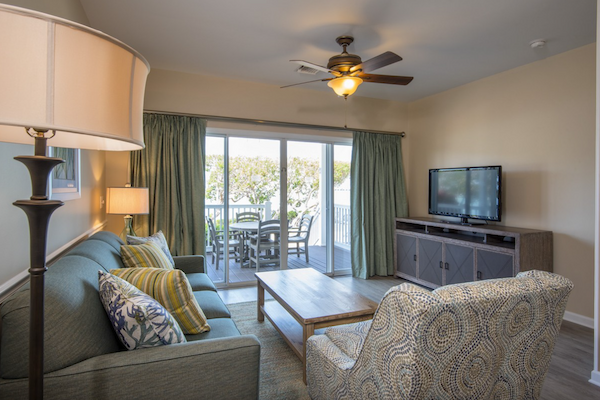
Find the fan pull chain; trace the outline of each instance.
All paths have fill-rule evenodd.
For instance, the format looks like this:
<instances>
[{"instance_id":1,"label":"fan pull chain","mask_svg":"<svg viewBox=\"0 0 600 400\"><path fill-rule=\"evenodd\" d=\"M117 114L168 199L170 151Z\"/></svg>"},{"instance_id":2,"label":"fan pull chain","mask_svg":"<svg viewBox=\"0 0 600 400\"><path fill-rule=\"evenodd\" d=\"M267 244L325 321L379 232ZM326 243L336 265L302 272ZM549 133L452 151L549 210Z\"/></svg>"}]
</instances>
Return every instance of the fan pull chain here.
<instances>
[{"instance_id":1,"label":"fan pull chain","mask_svg":"<svg viewBox=\"0 0 600 400\"><path fill-rule=\"evenodd\" d=\"M348 111L347 100L347 96L344 98L345 102L345 117L344 128L347 129L347 117Z\"/></svg>"}]
</instances>

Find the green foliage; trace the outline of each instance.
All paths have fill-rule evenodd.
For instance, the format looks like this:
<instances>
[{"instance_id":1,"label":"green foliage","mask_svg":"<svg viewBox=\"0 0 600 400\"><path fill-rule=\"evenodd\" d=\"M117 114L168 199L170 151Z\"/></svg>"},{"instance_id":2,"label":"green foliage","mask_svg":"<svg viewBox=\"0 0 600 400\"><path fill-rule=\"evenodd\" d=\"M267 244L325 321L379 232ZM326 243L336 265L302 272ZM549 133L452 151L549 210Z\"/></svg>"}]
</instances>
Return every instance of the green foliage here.
<instances>
[{"instance_id":1,"label":"green foliage","mask_svg":"<svg viewBox=\"0 0 600 400\"><path fill-rule=\"evenodd\" d=\"M262 157L250 157L239 156L230 158L229 167L229 190L230 200L234 203L247 198L250 204L262 204L273 199L277 193L279 185L279 164L276 160ZM319 199L317 199L320 186L320 161L306 158L294 157L288 160L288 185L287 189L288 205L288 218L292 219L302 214L314 212L318 205ZM211 155L206 158L206 198L219 204L224 204L224 164L222 155ZM334 184L337 188L347 179L350 173L350 163L337 161L334 164Z\"/></svg>"}]
</instances>

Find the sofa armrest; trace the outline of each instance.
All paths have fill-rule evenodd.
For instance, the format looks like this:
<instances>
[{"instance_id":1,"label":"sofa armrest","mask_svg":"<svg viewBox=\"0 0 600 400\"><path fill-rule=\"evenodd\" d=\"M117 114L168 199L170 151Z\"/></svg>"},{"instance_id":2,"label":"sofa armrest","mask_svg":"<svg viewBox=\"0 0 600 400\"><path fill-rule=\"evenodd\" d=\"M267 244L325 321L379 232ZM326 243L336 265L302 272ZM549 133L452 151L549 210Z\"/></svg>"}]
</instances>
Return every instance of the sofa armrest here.
<instances>
[{"instance_id":1,"label":"sofa armrest","mask_svg":"<svg viewBox=\"0 0 600 400\"><path fill-rule=\"evenodd\" d=\"M160 399L168 398L181 399L257 399L259 386L260 342L253 334L219 339L205 340L108 354L92 358L61 370L44 375L44 394L46 400L72 398L105 399L127 398ZM13 399L26 399L28 394L28 379L5 380L0 380L0 398Z\"/></svg>"},{"instance_id":2,"label":"sofa armrest","mask_svg":"<svg viewBox=\"0 0 600 400\"><path fill-rule=\"evenodd\" d=\"M188 255L186 256L173 256L175 263L175 268L182 270L185 274L192 273L206 273L205 263L205 259L203 255Z\"/></svg>"}]
</instances>

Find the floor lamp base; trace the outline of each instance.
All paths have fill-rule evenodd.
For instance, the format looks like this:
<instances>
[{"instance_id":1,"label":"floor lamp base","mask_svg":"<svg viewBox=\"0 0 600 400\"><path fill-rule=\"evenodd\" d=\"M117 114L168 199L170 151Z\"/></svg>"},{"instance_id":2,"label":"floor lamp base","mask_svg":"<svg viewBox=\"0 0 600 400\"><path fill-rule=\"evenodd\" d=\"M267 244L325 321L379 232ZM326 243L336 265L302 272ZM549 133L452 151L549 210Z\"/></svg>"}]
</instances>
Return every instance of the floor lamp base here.
<instances>
[{"instance_id":1,"label":"floor lamp base","mask_svg":"<svg viewBox=\"0 0 600 400\"><path fill-rule=\"evenodd\" d=\"M54 167L64 161L57 158L50 158L45 156L46 138L36 138L35 156L20 156L14 158L26 165L30 173L32 185L32 195L30 200L20 200L12 203L24 211L28 217L30 232L30 326L29 349L29 399L43 399L44 347L44 274L47 270L46 263L46 251L48 228L51 214L64 203L60 201L47 199L47 185L50 173Z\"/></svg>"}]
</instances>

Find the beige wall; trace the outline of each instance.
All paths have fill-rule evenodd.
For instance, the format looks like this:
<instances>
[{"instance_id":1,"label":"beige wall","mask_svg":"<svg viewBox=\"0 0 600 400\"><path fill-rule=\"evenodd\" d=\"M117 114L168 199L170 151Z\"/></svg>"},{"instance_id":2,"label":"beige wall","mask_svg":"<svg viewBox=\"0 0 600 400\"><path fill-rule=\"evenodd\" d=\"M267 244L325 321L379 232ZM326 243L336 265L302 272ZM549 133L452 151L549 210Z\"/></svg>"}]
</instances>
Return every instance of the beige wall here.
<instances>
[{"instance_id":1,"label":"beige wall","mask_svg":"<svg viewBox=\"0 0 600 400\"><path fill-rule=\"evenodd\" d=\"M592 319L594 314L594 222L595 142L595 44L592 44L411 103L409 107L410 126L405 144L410 157L407 168L410 216L427 215L428 189L428 168L501 164L503 168L503 225L550 230L554 232L554 271L571 279L575 285L566 310Z\"/></svg>"},{"instance_id":2,"label":"beige wall","mask_svg":"<svg viewBox=\"0 0 600 400\"><path fill-rule=\"evenodd\" d=\"M259 120L329 126L401 132L408 128L407 103L363 98L355 95L346 101L336 96L332 91L320 92L298 88L281 89L277 86L253 83L213 77L153 69L149 75L146 88L145 105L146 110L187 114L220 116ZM127 180L127 154L107 153L107 186L123 186ZM267 130L272 134L276 132L295 133L297 138L303 135L318 136L350 136L350 132L321 131L297 129L257 127L249 127L254 129ZM108 215L106 229L118 233L123 229L123 217ZM207 127L235 128L237 124L209 121ZM238 129L249 129L248 124Z\"/></svg>"},{"instance_id":3,"label":"beige wall","mask_svg":"<svg viewBox=\"0 0 600 400\"><path fill-rule=\"evenodd\" d=\"M0 233L0 253L2 257L0 272L0 294L21 278L27 277L26 272L29 267L29 232L27 219L24 212L12 205L15 200L28 199L31 195L31 183L26 167L12 158L19 155L33 155L33 146L0 143L0 219L2 226ZM64 206L58 209L53 215L50 223L47 253L51 254L87 232L101 226L105 219L104 209L101 205L101 198L105 192L104 152L92 151L81 151L81 198L65 202ZM8 1L4 3L42 11L86 24L87 20L78 0L30 1Z\"/></svg>"}]
</instances>

